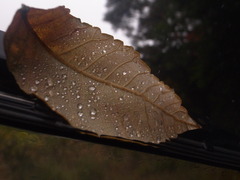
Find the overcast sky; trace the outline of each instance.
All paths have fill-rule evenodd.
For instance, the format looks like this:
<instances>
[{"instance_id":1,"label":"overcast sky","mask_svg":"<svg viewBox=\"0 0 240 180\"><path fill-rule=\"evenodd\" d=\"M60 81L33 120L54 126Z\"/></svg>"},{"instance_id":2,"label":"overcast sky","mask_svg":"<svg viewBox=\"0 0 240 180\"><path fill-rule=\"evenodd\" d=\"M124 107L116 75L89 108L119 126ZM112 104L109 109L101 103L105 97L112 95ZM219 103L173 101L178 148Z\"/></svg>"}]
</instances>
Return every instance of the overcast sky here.
<instances>
[{"instance_id":1,"label":"overcast sky","mask_svg":"<svg viewBox=\"0 0 240 180\"><path fill-rule=\"evenodd\" d=\"M87 23L97 27L101 28L102 32L107 33L113 36L114 36L115 39L119 39L123 41L125 45L130 45L130 41L122 32L118 31L117 32L113 31L110 23L103 21L104 15L107 10L105 6L106 6L106 1L108 0L6 0L0 2L0 30L5 31L10 24L15 13L21 6L21 4L25 4L25 5L37 8L45 8L43 9L53 8L58 6L63 5L71 10L71 14L76 17L81 19L82 22L87 22Z\"/></svg>"}]
</instances>

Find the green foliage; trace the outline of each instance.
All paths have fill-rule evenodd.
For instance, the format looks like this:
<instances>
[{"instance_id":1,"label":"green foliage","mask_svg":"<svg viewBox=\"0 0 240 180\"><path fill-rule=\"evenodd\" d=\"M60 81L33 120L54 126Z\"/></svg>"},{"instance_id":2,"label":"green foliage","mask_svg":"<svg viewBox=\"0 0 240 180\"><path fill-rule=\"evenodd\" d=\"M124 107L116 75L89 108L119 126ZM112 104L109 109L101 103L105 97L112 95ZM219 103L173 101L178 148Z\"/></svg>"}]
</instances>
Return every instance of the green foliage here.
<instances>
[{"instance_id":1,"label":"green foliage","mask_svg":"<svg viewBox=\"0 0 240 180\"><path fill-rule=\"evenodd\" d=\"M238 17L240 6L240 1L218 0L209 1L193 0L189 1L181 0L167 1L169 0L154 0L130 1L124 0L120 1L108 0L108 6L109 10L105 16L105 20L110 21L115 29L123 29L132 39L136 47L143 55L143 59L151 66L153 73L172 87L182 97L183 102L195 120L200 120L201 124L209 129L219 129L219 131L224 131L236 136L240 137L240 86L238 86L240 79L240 52L239 45L240 36L237 30L240 25ZM138 26L135 26L136 23L127 23L128 19L138 21ZM115 13L116 10L122 13Z\"/></svg>"},{"instance_id":2,"label":"green foliage","mask_svg":"<svg viewBox=\"0 0 240 180\"><path fill-rule=\"evenodd\" d=\"M63 180L69 179L74 180L86 180L91 179L108 180L112 179L119 180L124 178L125 180L138 179L146 179L150 180L161 179L167 180L168 179L175 180L179 179L200 180L204 179L233 180L240 179L240 173L236 171L213 167L201 164L195 163L164 157L137 152L123 149L74 140L39 134L7 127L1 126L0 131L1 146L0 147L0 179L9 180L33 180L31 179L40 180L56 180L54 179Z\"/></svg>"}]
</instances>

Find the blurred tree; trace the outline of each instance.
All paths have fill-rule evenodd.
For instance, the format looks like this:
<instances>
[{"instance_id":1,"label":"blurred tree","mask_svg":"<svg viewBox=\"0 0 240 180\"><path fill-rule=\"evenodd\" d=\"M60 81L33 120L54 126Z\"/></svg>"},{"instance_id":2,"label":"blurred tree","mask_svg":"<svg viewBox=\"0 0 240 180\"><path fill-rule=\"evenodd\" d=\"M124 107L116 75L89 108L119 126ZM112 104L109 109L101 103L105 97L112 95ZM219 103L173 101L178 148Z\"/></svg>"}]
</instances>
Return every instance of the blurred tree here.
<instances>
[{"instance_id":1,"label":"blurred tree","mask_svg":"<svg viewBox=\"0 0 240 180\"><path fill-rule=\"evenodd\" d=\"M240 23L238 16L240 9L240 1L224 0L214 0L210 1L194 0L141 0L137 1L121 0L108 0L107 5L108 11L105 15L105 20L111 22L115 30L122 29L130 37L137 50L143 54L143 58L150 66L154 74L173 88L181 96L184 105L192 116L210 130L228 133L240 137L240 88L239 84L240 80L240 48L239 44L240 38L239 31Z\"/></svg>"}]
</instances>

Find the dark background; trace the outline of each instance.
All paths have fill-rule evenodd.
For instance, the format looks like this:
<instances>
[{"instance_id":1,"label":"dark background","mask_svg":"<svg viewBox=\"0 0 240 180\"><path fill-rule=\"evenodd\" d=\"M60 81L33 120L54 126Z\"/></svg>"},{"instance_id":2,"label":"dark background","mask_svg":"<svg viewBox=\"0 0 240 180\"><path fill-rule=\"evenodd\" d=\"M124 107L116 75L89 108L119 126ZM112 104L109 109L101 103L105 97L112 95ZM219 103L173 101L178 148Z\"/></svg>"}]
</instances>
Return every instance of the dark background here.
<instances>
[{"instance_id":1,"label":"dark background","mask_svg":"<svg viewBox=\"0 0 240 180\"><path fill-rule=\"evenodd\" d=\"M151 68L153 73L163 81L175 90L178 95L183 99L183 104L188 110L191 116L197 121L214 136L214 141L222 141L222 136L229 136L229 139L236 138L240 139L240 122L239 118L240 112L240 60L239 31L240 23L239 19L240 5L240 1L218 0L205 1L199 0L145 0L139 1L119 0L108 0L107 6L109 11L105 15L105 20L111 23L114 29L120 29L124 30L133 43L137 50L143 54L142 58Z\"/></svg>"}]
</instances>

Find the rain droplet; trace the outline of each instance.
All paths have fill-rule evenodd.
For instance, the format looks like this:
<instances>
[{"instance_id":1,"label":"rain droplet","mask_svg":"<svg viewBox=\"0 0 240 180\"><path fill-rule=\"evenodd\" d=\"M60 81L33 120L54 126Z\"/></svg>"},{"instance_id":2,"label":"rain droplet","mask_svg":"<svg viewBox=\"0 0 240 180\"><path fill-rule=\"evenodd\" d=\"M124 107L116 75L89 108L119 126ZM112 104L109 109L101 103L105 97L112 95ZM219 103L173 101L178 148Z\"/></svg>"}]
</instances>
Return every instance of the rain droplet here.
<instances>
[{"instance_id":1,"label":"rain droplet","mask_svg":"<svg viewBox=\"0 0 240 180\"><path fill-rule=\"evenodd\" d=\"M97 112L95 108L93 108L92 110L91 108L90 114L93 116L95 116Z\"/></svg>"},{"instance_id":2,"label":"rain droplet","mask_svg":"<svg viewBox=\"0 0 240 180\"><path fill-rule=\"evenodd\" d=\"M62 76L63 79L66 79L67 77L66 73L65 75L64 73Z\"/></svg>"},{"instance_id":3,"label":"rain droplet","mask_svg":"<svg viewBox=\"0 0 240 180\"><path fill-rule=\"evenodd\" d=\"M80 97L80 95L77 95L77 99L81 98Z\"/></svg>"},{"instance_id":4,"label":"rain droplet","mask_svg":"<svg viewBox=\"0 0 240 180\"><path fill-rule=\"evenodd\" d=\"M73 62L74 60L75 62L78 60L78 56L74 56Z\"/></svg>"},{"instance_id":5,"label":"rain droplet","mask_svg":"<svg viewBox=\"0 0 240 180\"><path fill-rule=\"evenodd\" d=\"M121 97L118 99L121 101L124 99Z\"/></svg>"},{"instance_id":6,"label":"rain droplet","mask_svg":"<svg viewBox=\"0 0 240 180\"><path fill-rule=\"evenodd\" d=\"M35 83L37 85L41 82L38 80L36 80Z\"/></svg>"},{"instance_id":7,"label":"rain droplet","mask_svg":"<svg viewBox=\"0 0 240 180\"><path fill-rule=\"evenodd\" d=\"M137 133L137 137L139 137L140 139L141 135L139 131L138 130Z\"/></svg>"},{"instance_id":8,"label":"rain droplet","mask_svg":"<svg viewBox=\"0 0 240 180\"><path fill-rule=\"evenodd\" d=\"M48 79L47 82L49 86L53 86L53 82L52 79Z\"/></svg>"},{"instance_id":9,"label":"rain droplet","mask_svg":"<svg viewBox=\"0 0 240 180\"><path fill-rule=\"evenodd\" d=\"M128 73L124 72L121 74L125 75Z\"/></svg>"},{"instance_id":10,"label":"rain droplet","mask_svg":"<svg viewBox=\"0 0 240 180\"><path fill-rule=\"evenodd\" d=\"M31 89L32 92L36 92L38 88L36 87L38 86L32 86Z\"/></svg>"},{"instance_id":11,"label":"rain droplet","mask_svg":"<svg viewBox=\"0 0 240 180\"><path fill-rule=\"evenodd\" d=\"M78 109L82 109L83 107L83 105L82 104L78 104L77 107Z\"/></svg>"},{"instance_id":12,"label":"rain droplet","mask_svg":"<svg viewBox=\"0 0 240 180\"><path fill-rule=\"evenodd\" d=\"M75 86L76 84L75 80L74 82L73 80L72 85Z\"/></svg>"},{"instance_id":13,"label":"rain droplet","mask_svg":"<svg viewBox=\"0 0 240 180\"><path fill-rule=\"evenodd\" d=\"M101 51L105 54L106 52L106 50Z\"/></svg>"},{"instance_id":14,"label":"rain droplet","mask_svg":"<svg viewBox=\"0 0 240 180\"><path fill-rule=\"evenodd\" d=\"M181 116L182 119L185 119L186 117L185 113L184 115Z\"/></svg>"},{"instance_id":15,"label":"rain droplet","mask_svg":"<svg viewBox=\"0 0 240 180\"><path fill-rule=\"evenodd\" d=\"M44 99L46 102L49 101L49 97L47 96L45 96Z\"/></svg>"},{"instance_id":16,"label":"rain droplet","mask_svg":"<svg viewBox=\"0 0 240 180\"><path fill-rule=\"evenodd\" d=\"M95 91L93 90L97 89L93 86L89 87L90 92L91 91Z\"/></svg>"},{"instance_id":17,"label":"rain droplet","mask_svg":"<svg viewBox=\"0 0 240 180\"><path fill-rule=\"evenodd\" d=\"M127 121L129 119L127 114L126 113L123 117L124 121Z\"/></svg>"},{"instance_id":18,"label":"rain droplet","mask_svg":"<svg viewBox=\"0 0 240 180\"><path fill-rule=\"evenodd\" d=\"M51 96L53 96L53 91L51 89L49 92L50 97Z\"/></svg>"},{"instance_id":19,"label":"rain droplet","mask_svg":"<svg viewBox=\"0 0 240 180\"><path fill-rule=\"evenodd\" d=\"M81 117L83 116L83 113L82 112L78 112L78 116Z\"/></svg>"},{"instance_id":20,"label":"rain droplet","mask_svg":"<svg viewBox=\"0 0 240 180\"><path fill-rule=\"evenodd\" d=\"M63 70L65 68L62 66L60 66L60 70Z\"/></svg>"},{"instance_id":21,"label":"rain droplet","mask_svg":"<svg viewBox=\"0 0 240 180\"><path fill-rule=\"evenodd\" d=\"M106 66L104 69L103 67L103 71L106 72L107 70Z\"/></svg>"},{"instance_id":22,"label":"rain droplet","mask_svg":"<svg viewBox=\"0 0 240 180\"><path fill-rule=\"evenodd\" d=\"M94 69L93 68L92 73L95 73L96 71L96 69Z\"/></svg>"}]
</instances>

